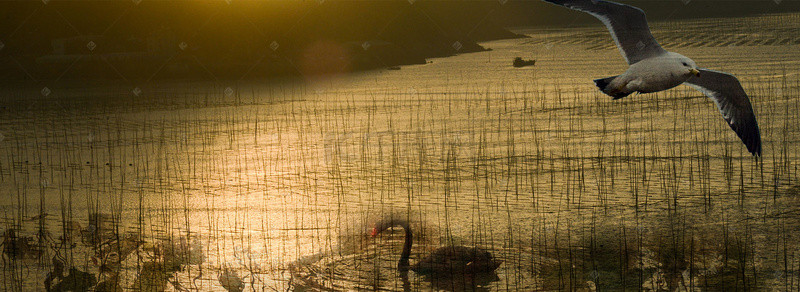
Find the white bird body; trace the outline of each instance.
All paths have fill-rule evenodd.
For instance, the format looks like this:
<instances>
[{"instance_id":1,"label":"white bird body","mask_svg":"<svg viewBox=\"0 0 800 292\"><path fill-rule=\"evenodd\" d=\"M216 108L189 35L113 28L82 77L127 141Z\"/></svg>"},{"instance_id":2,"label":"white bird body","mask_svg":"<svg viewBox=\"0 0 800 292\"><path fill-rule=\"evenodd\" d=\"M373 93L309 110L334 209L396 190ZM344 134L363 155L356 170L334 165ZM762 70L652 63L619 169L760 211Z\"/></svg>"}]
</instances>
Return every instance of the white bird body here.
<instances>
[{"instance_id":1,"label":"white bird body","mask_svg":"<svg viewBox=\"0 0 800 292\"><path fill-rule=\"evenodd\" d=\"M645 93L656 92L672 88L682 84L694 75L692 69L697 69L694 61L682 55L672 52L668 52L659 56L646 59L633 64L622 74L613 79L608 88L617 92L628 94L635 92ZM682 65L686 64L690 66Z\"/></svg>"},{"instance_id":2,"label":"white bird body","mask_svg":"<svg viewBox=\"0 0 800 292\"><path fill-rule=\"evenodd\" d=\"M698 68L694 61L680 54L664 50L653 37L649 29L644 12L636 7L604 0L543 0L551 3L587 13L599 19L607 28L629 67L622 75L593 80L600 90L616 99L622 98L634 92L645 93L656 92L669 89L684 83L696 89L714 101L726 122L742 141L750 153L760 156L762 148L760 132L750 100L736 77L727 73Z\"/></svg>"}]
</instances>

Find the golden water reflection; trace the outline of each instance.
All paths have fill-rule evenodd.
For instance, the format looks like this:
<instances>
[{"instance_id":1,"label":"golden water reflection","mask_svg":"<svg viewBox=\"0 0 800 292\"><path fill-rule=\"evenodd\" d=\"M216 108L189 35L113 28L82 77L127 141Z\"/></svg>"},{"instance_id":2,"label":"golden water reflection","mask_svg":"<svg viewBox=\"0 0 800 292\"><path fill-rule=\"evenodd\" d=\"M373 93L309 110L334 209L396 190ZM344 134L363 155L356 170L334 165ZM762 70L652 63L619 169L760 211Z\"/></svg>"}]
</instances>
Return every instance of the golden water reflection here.
<instances>
[{"instance_id":1,"label":"golden water reflection","mask_svg":"<svg viewBox=\"0 0 800 292\"><path fill-rule=\"evenodd\" d=\"M613 47L591 47L602 34L578 43L565 42L564 35L594 32L594 28L531 31L533 38L490 42L493 51L436 59L433 63L304 84L239 84L234 100L212 85L182 85L144 92L139 99L101 98L106 95L78 88L44 101L12 100L19 109L3 111L0 171L4 230L3 290L43 287L45 278L61 285L167 290L198 289L379 289L589 289L709 287L797 289L799 184L797 168L800 96L797 44L723 46L673 43L674 49L706 66L737 74L754 102L765 145L763 160L754 161L720 117L713 103L688 87L611 102L594 88L590 79L619 73L626 66ZM405 284L395 268L403 233L377 238L368 237L369 224L388 213L403 213L425 230L412 259L443 244L482 246L504 261L495 279L461 287L450 282L437 284L410 273ZM519 69L510 67L513 57L532 53L537 65ZM737 21L759 23L751 18L740 20L712 20L720 31L738 30ZM672 40L675 23L654 24L654 34ZM686 25L709 28L705 22L687 21Z\"/></svg>"}]
</instances>

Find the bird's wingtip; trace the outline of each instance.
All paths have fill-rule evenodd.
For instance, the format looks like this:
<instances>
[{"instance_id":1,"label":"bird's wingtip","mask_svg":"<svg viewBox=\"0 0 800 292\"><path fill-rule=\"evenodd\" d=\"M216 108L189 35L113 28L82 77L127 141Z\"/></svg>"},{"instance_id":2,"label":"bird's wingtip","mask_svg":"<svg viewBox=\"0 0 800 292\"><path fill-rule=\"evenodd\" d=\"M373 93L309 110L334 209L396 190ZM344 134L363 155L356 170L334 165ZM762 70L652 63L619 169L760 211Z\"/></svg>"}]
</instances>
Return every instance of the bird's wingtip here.
<instances>
[{"instance_id":1,"label":"bird's wingtip","mask_svg":"<svg viewBox=\"0 0 800 292\"><path fill-rule=\"evenodd\" d=\"M746 145L747 150L751 153L753 157L758 158L762 157L762 145L760 139L753 143L747 144Z\"/></svg>"}]
</instances>

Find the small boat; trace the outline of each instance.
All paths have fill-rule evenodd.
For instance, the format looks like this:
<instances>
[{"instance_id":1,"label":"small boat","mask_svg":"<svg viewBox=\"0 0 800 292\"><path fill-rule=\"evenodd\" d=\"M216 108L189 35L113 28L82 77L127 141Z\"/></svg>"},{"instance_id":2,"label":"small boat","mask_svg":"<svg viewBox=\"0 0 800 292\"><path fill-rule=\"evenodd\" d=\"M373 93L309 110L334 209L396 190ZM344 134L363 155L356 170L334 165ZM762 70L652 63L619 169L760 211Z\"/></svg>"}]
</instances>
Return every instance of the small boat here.
<instances>
[{"instance_id":1,"label":"small boat","mask_svg":"<svg viewBox=\"0 0 800 292\"><path fill-rule=\"evenodd\" d=\"M535 64L536 60L524 60L520 57L516 57L513 62L513 66L518 68L528 66L532 66Z\"/></svg>"}]
</instances>

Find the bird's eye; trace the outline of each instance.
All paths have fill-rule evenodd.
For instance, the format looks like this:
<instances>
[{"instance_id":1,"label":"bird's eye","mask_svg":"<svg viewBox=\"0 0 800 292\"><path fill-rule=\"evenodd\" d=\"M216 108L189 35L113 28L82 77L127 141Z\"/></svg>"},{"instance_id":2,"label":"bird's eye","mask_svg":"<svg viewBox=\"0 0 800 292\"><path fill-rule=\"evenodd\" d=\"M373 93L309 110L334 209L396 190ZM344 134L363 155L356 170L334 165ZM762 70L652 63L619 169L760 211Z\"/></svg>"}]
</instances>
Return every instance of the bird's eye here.
<instances>
[{"instance_id":1,"label":"bird's eye","mask_svg":"<svg viewBox=\"0 0 800 292\"><path fill-rule=\"evenodd\" d=\"M682 65L687 66L689 65L685 62L682 62Z\"/></svg>"}]
</instances>

